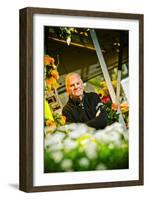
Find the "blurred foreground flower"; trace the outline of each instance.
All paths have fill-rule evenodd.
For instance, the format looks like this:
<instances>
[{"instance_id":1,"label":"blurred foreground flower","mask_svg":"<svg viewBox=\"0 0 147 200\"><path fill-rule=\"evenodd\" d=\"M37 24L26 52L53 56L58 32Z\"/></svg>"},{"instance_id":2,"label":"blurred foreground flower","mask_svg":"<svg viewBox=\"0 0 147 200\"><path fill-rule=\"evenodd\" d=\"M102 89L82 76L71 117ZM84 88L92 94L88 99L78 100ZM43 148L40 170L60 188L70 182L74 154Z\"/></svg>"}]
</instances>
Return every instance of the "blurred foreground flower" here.
<instances>
[{"instance_id":1,"label":"blurred foreground flower","mask_svg":"<svg viewBox=\"0 0 147 200\"><path fill-rule=\"evenodd\" d=\"M72 123L74 124L65 125L57 128L53 130L52 134L45 134L44 159L44 170L46 173L51 172L77 171L101 170L112 169L128 169L128 131L125 131L119 123L115 123L110 126L108 126L103 130L96 131L95 129L91 128L84 124L78 124Z\"/></svg>"}]
</instances>

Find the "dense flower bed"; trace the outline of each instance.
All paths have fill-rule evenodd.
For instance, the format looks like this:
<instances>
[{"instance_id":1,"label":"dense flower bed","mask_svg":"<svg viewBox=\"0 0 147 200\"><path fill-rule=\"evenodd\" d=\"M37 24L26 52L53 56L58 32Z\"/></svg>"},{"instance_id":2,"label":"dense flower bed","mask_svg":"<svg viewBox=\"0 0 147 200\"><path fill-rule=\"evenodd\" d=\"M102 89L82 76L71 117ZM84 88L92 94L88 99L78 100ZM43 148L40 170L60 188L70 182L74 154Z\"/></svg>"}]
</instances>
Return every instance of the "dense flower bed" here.
<instances>
[{"instance_id":1,"label":"dense flower bed","mask_svg":"<svg viewBox=\"0 0 147 200\"><path fill-rule=\"evenodd\" d=\"M46 129L45 130L44 158L44 168L45 172L54 172L77 171L99 170L114 169L124 169L128 168L128 131L124 131L122 127L119 123L115 123L110 126L108 126L103 130L96 131L95 129L91 128L84 124L71 124L59 127L55 129L50 133L50 130Z\"/></svg>"}]
</instances>

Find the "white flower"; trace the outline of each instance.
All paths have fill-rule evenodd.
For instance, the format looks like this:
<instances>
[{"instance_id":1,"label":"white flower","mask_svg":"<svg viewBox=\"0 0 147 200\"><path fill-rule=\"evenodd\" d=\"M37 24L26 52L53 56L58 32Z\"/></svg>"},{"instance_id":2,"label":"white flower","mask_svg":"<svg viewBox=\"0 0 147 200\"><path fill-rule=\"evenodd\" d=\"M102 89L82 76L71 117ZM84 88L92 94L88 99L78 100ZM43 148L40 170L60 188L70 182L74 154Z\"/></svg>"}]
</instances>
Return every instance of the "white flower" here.
<instances>
[{"instance_id":1,"label":"white flower","mask_svg":"<svg viewBox=\"0 0 147 200\"><path fill-rule=\"evenodd\" d=\"M95 135L94 135L97 140L101 140L103 135L105 132L104 130L99 130L95 132Z\"/></svg>"},{"instance_id":2,"label":"white flower","mask_svg":"<svg viewBox=\"0 0 147 200\"><path fill-rule=\"evenodd\" d=\"M49 134L45 139L45 147L49 145L49 146L52 145L53 145L62 141L62 140L65 136L65 134L60 132L56 132L58 133Z\"/></svg>"},{"instance_id":3,"label":"white flower","mask_svg":"<svg viewBox=\"0 0 147 200\"><path fill-rule=\"evenodd\" d=\"M72 167L72 161L69 159L65 159L61 162L61 166L63 170L70 170Z\"/></svg>"},{"instance_id":4,"label":"white flower","mask_svg":"<svg viewBox=\"0 0 147 200\"><path fill-rule=\"evenodd\" d=\"M96 134L96 138L99 139L103 139L104 141L104 137L106 140L105 141L106 143L107 137L106 135L111 136L109 135L113 134L114 137L114 134L116 138L117 136L115 135L118 135L119 138L125 131L123 128L123 126L119 123L115 122L117 123L113 123L112 125L108 126L103 130L101 131L97 131ZM103 134L107 134L104 136L103 135ZM106 139L105 137L106 136Z\"/></svg>"},{"instance_id":5,"label":"white flower","mask_svg":"<svg viewBox=\"0 0 147 200\"><path fill-rule=\"evenodd\" d=\"M79 165L82 167L88 167L90 163L88 159L84 157L79 160Z\"/></svg>"},{"instance_id":6,"label":"white flower","mask_svg":"<svg viewBox=\"0 0 147 200\"><path fill-rule=\"evenodd\" d=\"M55 129L61 133L65 133L65 135L68 131L68 127L67 126L69 125L63 125L65 126L61 126Z\"/></svg>"},{"instance_id":7,"label":"white flower","mask_svg":"<svg viewBox=\"0 0 147 200\"><path fill-rule=\"evenodd\" d=\"M71 123L69 124L68 124L64 126L63 126L66 130L70 130L71 131L76 129L77 128L77 124L75 123Z\"/></svg>"},{"instance_id":8,"label":"white flower","mask_svg":"<svg viewBox=\"0 0 147 200\"><path fill-rule=\"evenodd\" d=\"M81 123L77 124L74 126L74 129L72 129L69 135L69 137L74 138L72 139L76 139L80 137L88 132L88 130L91 130L87 128L89 127L85 124L79 124Z\"/></svg>"},{"instance_id":9,"label":"white flower","mask_svg":"<svg viewBox=\"0 0 147 200\"><path fill-rule=\"evenodd\" d=\"M85 152L88 158L91 159L96 158L98 156L97 149L97 145L94 143L90 143L86 145Z\"/></svg>"},{"instance_id":10,"label":"white flower","mask_svg":"<svg viewBox=\"0 0 147 200\"><path fill-rule=\"evenodd\" d=\"M124 137L125 140L128 141L129 141L129 131L127 129L126 131L122 133Z\"/></svg>"},{"instance_id":11,"label":"white flower","mask_svg":"<svg viewBox=\"0 0 147 200\"><path fill-rule=\"evenodd\" d=\"M80 137L81 135L80 131L79 130L75 130L73 131L69 134L70 139L71 138L76 139Z\"/></svg>"},{"instance_id":12,"label":"white flower","mask_svg":"<svg viewBox=\"0 0 147 200\"><path fill-rule=\"evenodd\" d=\"M113 130L113 126L111 125L112 126L108 126L103 130L106 132L111 132Z\"/></svg>"},{"instance_id":13,"label":"white flower","mask_svg":"<svg viewBox=\"0 0 147 200\"><path fill-rule=\"evenodd\" d=\"M76 148L78 144L77 143L77 142L69 138L68 138L64 140L63 144L65 149L71 150L72 149Z\"/></svg>"},{"instance_id":14,"label":"white flower","mask_svg":"<svg viewBox=\"0 0 147 200\"><path fill-rule=\"evenodd\" d=\"M99 163L96 168L96 170L106 170L107 168L105 164L101 163Z\"/></svg>"},{"instance_id":15,"label":"white flower","mask_svg":"<svg viewBox=\"0 0 147 200\"><path fill-rule=\"evenodd\" d=\"M113 123L111 126L115 129L119 129L120 128L123 132L123 128L122 124L121 124L117 122Z\"/></svg>"},{"instance_id":16,"label":"white flower","mask_svg":"<svg viewBox=\"0 0 147 200\"><path fill-rule=\"evenodd\" d=\"M103 131L101 132L97 132L95 136L95 138L99 141L103 142L104 143L108 143L109 141L109 135L107 134Z\"/></svg>"},{"instance_id":17,"label":"white flower","mask_svg":"<svg viewBox=\"0 0 147 200\"><path fill-rule=\"evenodd\" d=\"M63 157L63 153L60 151L56 151L52 153L52 157L56 163L60 162L61 161Z\"/></svg>"},{"instance_id":18,"label":"white flower","mask_svg":"<svg viewBox=\"0 0 147 200\"><path fill-rule=\"evenodd\" d=\"M95 137L97 140L102 142L106 144L112 143L112 142L116 144L117 145L119 145L121 142L121 136L117 131L113 129L108 129L107 128L107 133L106 130L102 131L98 131L95 136ZM109 130L109 133L108 131Z\"/></svg>"},{"instance_id":19,"label":"white flower","mask_svg":"<svg viewBox=\"0 0 147 200\"><path fill-rule=\"evenodd\" d=\"M113 142L117 145L119 145L121 143L121 139L119 134L116 132L112 132L108 134L109 136L109 142Z\"/></svg>"},{"instance_id":20,"label":"white flower","mask_svg":"<svg viewBox=\"0 0 147 200\"><path fill-rule=\"evenodd\" d=\"M59 143L49 146L49 150L52 151L57 151L63 149L64 147L62 143Z\"/></svg>"}]
</instances>

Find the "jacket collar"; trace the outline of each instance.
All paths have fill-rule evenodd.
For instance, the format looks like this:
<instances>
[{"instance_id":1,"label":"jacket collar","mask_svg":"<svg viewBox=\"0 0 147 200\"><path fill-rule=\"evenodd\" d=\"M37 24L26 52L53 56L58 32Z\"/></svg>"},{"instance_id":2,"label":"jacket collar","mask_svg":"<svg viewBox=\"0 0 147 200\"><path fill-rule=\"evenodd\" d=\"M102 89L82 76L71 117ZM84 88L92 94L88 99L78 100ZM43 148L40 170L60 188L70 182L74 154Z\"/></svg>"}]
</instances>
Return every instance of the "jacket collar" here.
<instances>
[{"instance_id":1,"label":"jacket collar","mask_svg":"<svg viewBox=\"0 0 147 200\"><path fill-rule=\"evenodd\" d=\"M69 101L67 101L71 104L76 105L74 106L79 106L80 104L84 104L85 92L83 93L83 97L82 101L74 99L69 96Z\"/></svg>"}]
</instances>

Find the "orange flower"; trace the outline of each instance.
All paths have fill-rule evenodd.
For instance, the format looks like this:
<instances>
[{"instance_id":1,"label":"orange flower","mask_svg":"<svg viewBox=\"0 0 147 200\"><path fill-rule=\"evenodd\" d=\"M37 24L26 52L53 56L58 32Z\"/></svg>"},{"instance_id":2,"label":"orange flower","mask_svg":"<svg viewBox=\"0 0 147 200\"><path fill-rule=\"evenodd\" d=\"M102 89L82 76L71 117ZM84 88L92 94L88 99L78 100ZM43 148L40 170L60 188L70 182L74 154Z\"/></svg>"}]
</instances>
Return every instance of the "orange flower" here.
<instances>
[{"instance_id":1,"label":"orange flower","mask_svg":"<svg viewBox=\"0 0 147 200\"><path fill-rule=\"evenodd\" d=\"M121 104L120 107L121 111L124 113L128 111L129 109L128 103L125 102ZM118 104L114 103L112 103L112 108L113 110L117 110L118 108Z\"/></svg>"},{"instance_id":2,"label":"orange flower","mask_svg":"<svg viewBox=\"0 0 147 200\"><path fill-rule=\"evenodd\" d=\"M51 73L52 77L54 77L57 81L59 78L59 74L57 70L52 70Z\"/></svg>"},{"instance_id":3,"label":"orange flower","mask_svg":"<svg viewBox=\"0 0 147 200\"><path fill-rule=\"evenodd\" d=\"M116 111L118 108L118 104L114 103L113 102L111 107L113 111L114 109Z\"/></svg>"},{"instance_id":4,"label":"orange flower","mask_svg":"<svg viewBox=\"0 0 147 200\"><path fill-rule=\"evenodd\" d=\"M46 122L46 126L50 126L51 127L56 128L56 123L52 120L47 120Z\"/></svg>"},{"instance_id":5,"label":"orange flower","mask_svg":"<svg viewBox=\"0 0 147 200\"><path fill-rule=\"evenodd\" d=\"M59 85L54 77L52 77L46 80L46 84L50 87L51 85L51 89L56 89L60 86Z\"/></svg>"},{"instance_id":6,"label":"orange flower","mask_svg":"<svg viewBox=\"0 0 147 200\"><path fill-rule=\"evenodd\" d=\"M56 83L56 79L53 77L48 78L50 79L46 79L46 81L47 85L50 85L54 84L55 81Z\"/></svg>"},{"instance_id":7,"label":"orange flower","mask_svg":"<svg viewBox=\"0 0 147 200\"><path fill-rule=\"evenodd\" d=\"M44 65L47 65L54 64L54 58L51 57L47 55L45 55L44 58Z\"/></svg>"}]
</instances>

